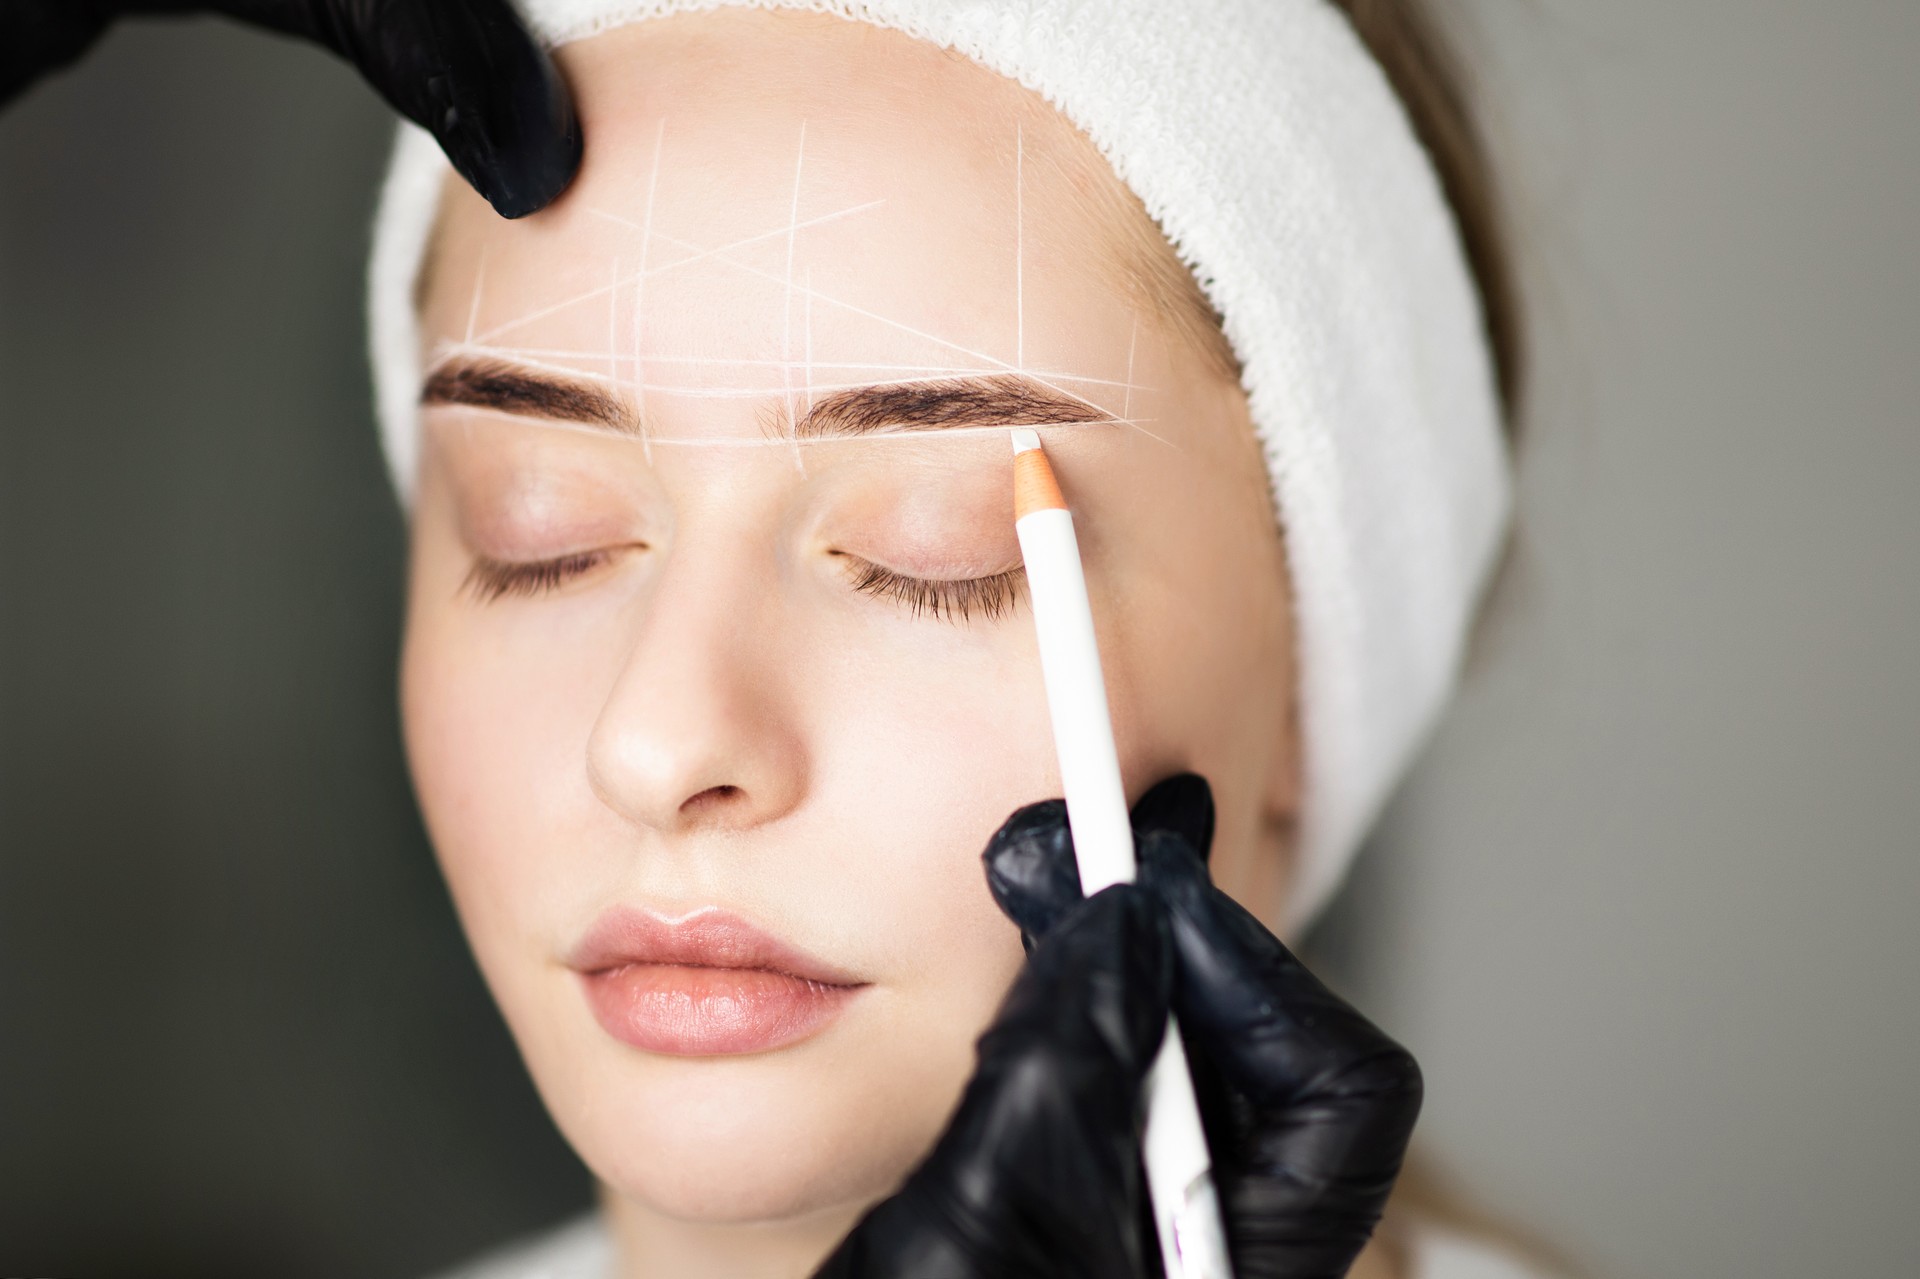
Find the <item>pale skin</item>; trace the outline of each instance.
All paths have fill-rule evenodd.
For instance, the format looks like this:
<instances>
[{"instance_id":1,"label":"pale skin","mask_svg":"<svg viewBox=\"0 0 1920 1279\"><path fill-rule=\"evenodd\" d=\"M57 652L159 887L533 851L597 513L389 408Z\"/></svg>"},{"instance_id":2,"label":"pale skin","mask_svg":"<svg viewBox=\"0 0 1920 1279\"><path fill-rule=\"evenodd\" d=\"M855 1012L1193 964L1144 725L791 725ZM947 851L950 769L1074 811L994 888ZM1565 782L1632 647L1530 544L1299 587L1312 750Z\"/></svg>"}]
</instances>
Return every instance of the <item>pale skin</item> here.
<instances>
[{"instance_id":1,"label":"pale skin","mask_svg":"<svg viewBox=\"0 0 1920 1279\"><path fill-rule=\"evenodd\" d=\"M450 181L422 303L423 357L431 373L479 368L592 392L620 421L567 421L519 400L425 409L401 689L409 760L431 837L477 960L557 1125L595 1175L626 1275L804 1276L932 1144L972 1068L972 1046L1023 961L1018 933L988 897L979 858L988 837L1017 806L1060 793L1030 617L1018 583L1006 421L793 442L793 423L840 390L1020 376L1081 412L1036 410L1048 451L1077 516L1129 792L1187 768L1211 780L1220 810L1214 878L1269 922L1283 907L1298 782L1285 560L1242 392L1129 283L1116 208L1144 218L1085 139L1027 90L908 36L813 15L728 11L630 25L560 50L590 144L575 186L543 214L509 223ZM592 1018L561 955L614 903L672 916L716 904L860 977L869 987L817 1036L770 1052L696 1057L651 1054L612 1039ZM561 563L532 585L498 565ZM1387 1273L1371 1248L1355 1273Z\"/></svg>"}]
</instances>

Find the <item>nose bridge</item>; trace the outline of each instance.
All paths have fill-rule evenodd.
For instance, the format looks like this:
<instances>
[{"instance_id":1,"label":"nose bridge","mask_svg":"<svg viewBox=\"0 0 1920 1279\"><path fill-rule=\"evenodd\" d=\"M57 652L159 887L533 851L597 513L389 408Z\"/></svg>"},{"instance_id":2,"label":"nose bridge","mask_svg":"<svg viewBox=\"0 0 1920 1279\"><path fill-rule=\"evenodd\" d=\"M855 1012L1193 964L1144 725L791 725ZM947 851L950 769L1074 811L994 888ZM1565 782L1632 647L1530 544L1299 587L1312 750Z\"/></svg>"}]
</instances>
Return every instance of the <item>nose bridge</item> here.
<instances>
[{"instance_id":1,"label":"nose bridge","mask_svg":"<svg viewBox=\"0 0 1920 1279\"><path fill-rule=\"evenodd\" d=\"M777 649L778 573L771 552L742 535L709 538L683 537L668 551L644 602L628 651L591 732L586 753L589 780L602 801L636 824L670 834L702 828L740 829L770 821L791 809L805 789L806 763L803 739L783 687L785 668Z\"/></svg>"}]
</instances>

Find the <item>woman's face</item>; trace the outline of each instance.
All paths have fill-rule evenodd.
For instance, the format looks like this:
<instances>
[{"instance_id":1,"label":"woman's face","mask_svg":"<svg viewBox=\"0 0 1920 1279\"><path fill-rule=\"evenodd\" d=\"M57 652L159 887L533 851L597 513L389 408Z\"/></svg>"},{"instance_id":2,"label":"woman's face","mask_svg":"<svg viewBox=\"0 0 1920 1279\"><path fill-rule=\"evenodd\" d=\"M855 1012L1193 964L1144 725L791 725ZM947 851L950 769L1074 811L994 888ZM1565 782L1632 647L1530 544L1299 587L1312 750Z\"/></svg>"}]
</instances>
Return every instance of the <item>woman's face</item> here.
<instances>
[{"instance_id":1,"label":"woman's face","mask_svg":"<svg viewBox=\"0 0 1920 1279\"><path fill-rule=\"evenodd\" d=\"M1077 520L1129 792L1186 768L1212 780L1220 810L1214 868L1223 885L1271 917L1284 886L1284 832L1293 801L1289 628L1281 549L1241 392L1131 288L1119 184L1085 141L1028 91L910 37L827 18L739 10L639 24L562 50L590 144L578 182L546 213L509 223L451 183L422 302L427 381L402 686L408 750L427 824L478 961L557 1123L595 1173L626 1200L673 1218L732 1223L857 1208L888 1191L933 1141L970 1070L973 1046L1023 959L1017 933L988 897L979 854L1012 809L1060 790L1012 518L1009 425L1037 422Z\"/></svg>"}]
</instances>

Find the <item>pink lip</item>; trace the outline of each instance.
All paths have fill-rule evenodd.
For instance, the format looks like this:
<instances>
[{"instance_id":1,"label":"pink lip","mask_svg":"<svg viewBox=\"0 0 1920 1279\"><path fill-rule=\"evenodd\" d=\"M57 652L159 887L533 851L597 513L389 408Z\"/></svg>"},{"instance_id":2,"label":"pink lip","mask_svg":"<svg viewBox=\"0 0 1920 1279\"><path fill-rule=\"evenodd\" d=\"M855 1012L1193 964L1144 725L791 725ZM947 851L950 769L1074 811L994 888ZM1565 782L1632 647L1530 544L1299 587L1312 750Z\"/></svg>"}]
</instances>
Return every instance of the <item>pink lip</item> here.
<instances>
[{"instance_id":1,"label":"pink lip","mask_svg":"<svg viewBox=\"0 0 1920 1279\"><path fill-rule=\"evenodd\" d=\"M671 922L639 910L619 906L604 912L566 961L580 976L583 991L597 1021L609 1035L635 1047L662 1054L696 1056L762 1052L796 1043L822 1030L867 983L781 941L736 915L713 908Z\"/></svg>"}]
</instances>

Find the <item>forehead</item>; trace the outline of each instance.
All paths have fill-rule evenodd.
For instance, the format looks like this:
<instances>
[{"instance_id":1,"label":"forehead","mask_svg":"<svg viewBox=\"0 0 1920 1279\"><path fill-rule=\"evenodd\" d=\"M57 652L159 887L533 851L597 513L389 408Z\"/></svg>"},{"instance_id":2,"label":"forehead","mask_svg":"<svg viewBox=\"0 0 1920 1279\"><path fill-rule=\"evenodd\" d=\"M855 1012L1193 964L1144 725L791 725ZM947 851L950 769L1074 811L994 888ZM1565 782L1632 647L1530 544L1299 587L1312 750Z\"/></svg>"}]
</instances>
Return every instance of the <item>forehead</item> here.
<instances>
[{"instance_id":1,"label":"forehead","mask_svg":"<svg viewBox=\"0 0 1920 1279\"><path fill-rule=\"evenodd\" d=\"M588 146L576 184L548 211L514 223L499 219L457 181L449 184L422 310L427 338L539 359L657 392L777 392L784 386L874 380L874 372L1025 370L1081 379L1080 389L1102 405L1122 382L1138 324L1118 267L1123 189L1089 142L1033 93L961 57L903 34L816 14L730 9L634 24L564 47L558 56L577 97Z\"/></svg>"}]
</instances>

